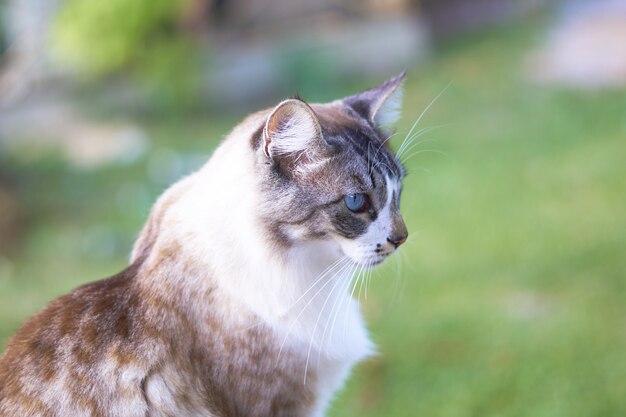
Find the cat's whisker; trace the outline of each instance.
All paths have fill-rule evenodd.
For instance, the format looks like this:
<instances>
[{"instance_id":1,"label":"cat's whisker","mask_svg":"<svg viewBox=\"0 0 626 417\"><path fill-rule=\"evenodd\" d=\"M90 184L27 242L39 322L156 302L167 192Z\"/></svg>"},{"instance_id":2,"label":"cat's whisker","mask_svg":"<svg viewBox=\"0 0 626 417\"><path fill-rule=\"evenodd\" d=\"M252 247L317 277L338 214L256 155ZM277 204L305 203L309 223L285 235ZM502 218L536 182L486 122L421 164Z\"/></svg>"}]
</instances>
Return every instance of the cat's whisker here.
<instances>
[{"instance_id":1,"label":"cat's whisker","mask_svg":"<svg viewBox=\"0 0 626 417\"><path fill-rule=\"evenodd\" d=\"M306 385L306 382L311 353L313 345L313 342L318 325L321 318L328 302L336 289L342 281L341 276L335 280L335 283L332 287L329 293L328 293L316 319L311 335L309 346L307 353L306 361L305 366L303 383ZM342 272L347 268L343 267ZM350 265L347 266L350 267Z\"/></svg>"},{"instance_id":2,"label":"cat's whisker","mask_svg":"<svg viewBox=\"0 0 626 417\"><path fill-rule=\"evenodd\" d=\"M277 365L281 355L285 344L293 328L307 308L324 289L327 285L334 281L334 278L341 274L347 266L349 266L351 261L348 257L344 257L335 266L335 268L339 268L335 272L318 290L308 301L302 308L299 312L296 317L292 319L285 336L280 346L279 351L277 357Z\"/></svg>"},{"instance_id":3,"label":"cat's whisker","mask_svg":"<svg viewBox=\"0 0 626 417\"><path fill-rule=\"evenodd\" d=\"M330 331L328 335L329 340L327 345L331 345L336 320L339 314L340 309L342 304L346 297L351 282L355 271L357 266L353 264L351 271L346 275L345 282L341 287L340 292L338 297L336 297L330 312L330 314L326 322L322 336L320 345L325 346L326 335L328 328L328 324L332 318L332 323ZM320 348L318 351L318 361L317 359L318 367L321 362L322 349Z\"/></svg>"},{"instance_id":4,"label":"cat's whisker","mask_svg":"<svg viewBox=\"0 0 626 417\"><path fill-rule=\"evenodd\" d=\"M401 159L402 155L403 155L415 147L421 144L429 142L435 142L439 140L435 138L426 139L419 141L415 142L418 138L426 134L438 129L449 126L450 124L449 122L448 124L444 124L428 127L423 128L412 134L412 136L406 140L406 143L402 150L398 150L396 153L396 158Z\"/></svg>"},{"instance_id":5,"label":"cat's whisker","mask_svg":"<svg viewBox=\"0 0 626 417\"><path fill-rule=\"evenodd\" d=\"M360 278L359 291L357 298L359 301L361 298L361 294L363 287L363 286L365 279L366 271L365 267L362 267L362 270L364 274L363 277Z\"/></svg>"},{"instance_id":6,"label":"cat's whisker","mask_svg":"<svg viewBox=\"0 0 626 417\"><path fill-rule=\"evenodd\" d=\"M341 257L341 258L334 262L321 273L300 297L289 306L285 309L282 315L286 314L292 309L319 283L330 273L334 270L338 268L340 263L341 263L350 259L346 256ZM249 326L245 326L237 331L246 331L266 323L262 320ZM316 295L312 296L315 297Z\"/></svg>"},{"instance_id":7,"label":"cat's whisker","mask_svg":"<svg viewBox=\"0 0 626 417\"><path fill-rule=\"evenodd\" d=\"M355 278L353 278L352 283L352 291L351 291L346 310L346 318L350 308L358 282L362 272L364 270L362 266L358 265L357 264L358 270L358 271ZM344 339L345 337L346 319L345 321L344 319L344 325L343 329Z\"/></svg>"},{"instance_id":8,"label":"cat's whisker","mask_svg":"<svg viewBox=\"0 0 626 417\"><path fill-rule=\"evenodd\" d=\"M327 278L325 283L318 290L313 296L309 298L308 302L304 305L303 309L305 309L322 290L344 269L346 265L350 264L351 260L348 256L344 256L327 268L309 287L301 296L284 311L283 315L287 314L292 309L301 301L305 298L306 295L316 287L318 283ZM329 277L328 277L331 273L333 274Z\"/></svg>"},{"instance_id":9,"label":"cat's whisker","mask_svg":"<svg viewBox=\"0 0 626 417\"><path fill-rule=\"evenodd\" d=\"M433 175L433 171L428 169L424 167L415 167L411 169L407 169L407 174L411 174L415 172L418 170L422 172L426 173L430 175Z\"/></svg>"},{"instance_id":10,"label":"cat's whisker","mask_svg":"<svg viewBox=\"0 0 626 417\"><path fill-rule=\"evenodd\" d=\"M314 281L300 297L284 310L283 315L287 314L292 309L301 301L304 299L307 294L311 291L329 274L338 268L339 268L341 263L344 262L349 261L349 257L344 256L339 259L326 268ZM262 320L257 323L239 329L239 331L246 331L265 323L266 322ZM312 297L314 298L317 294Z\"/></svg>"},{"instance_id":11,"label":"cat's whisker","mask_svg":"<svg viewBox=\"0 0 626 417\"><path fill-rule=\"evenodd\" d=\"M408 138L412 134L414 129L415 129L423 117L426 113L438 99L449 87L452 83L452 81L450 81L442 90L441 92L437 94L425 108L421 113L413 124L406 137ZM406 138L405 138L398 152L399 154L402 148L406 142Z\"/></svg>"},{"instance_id":12,"label":"cat's whisker","mask_svg":"<svg viewBox=\"0 0 626 417\"><path fill-rule=\"evenodd\" d=\"M407 260L404 264L413 274L417 274L417 272L414 267L412 262L408 261ZM415 239L411 236L410 236L405 243L410 247L415 247ZM405 256L404 258L406 261L408 254L407 256L405 252L401 253Z\"/></svg>"},{"instance_id":13,"label":"cat's whisker","mask_svg":"<svg viewBox=\"0 0 626 417\"><path fill-rule=\"evenodd\" d=\"M421 129L414 133L403 142L403 146L396 152L396 158L400 159L401 155L405 153L407 149L408 149L417 144L423 143L424 141L415 142L418 138L440 126L436 126L434 127L426 127Z\"/></svg>"},{"instance_id":14,"label":"cat's whisker","mask_svg":"<svg viewBox=\"0 0 626 417\"><path fill-rule=\"evenodd\" d=\"M331 309L325 325L320 344L323 345L326 339L326 335L328 330L328 325L332 318L336 306L342 302L345 297L341 296L344 292L347 292L347 288L352 280L353 273L356 267L357 266L353 265L351 270L346 276L346 282L341 287L340 292L340 296L335 298L333 305Z\"/></svg>"},{"instance_id":15,"label":"cat's whisker","mask_svg":"<svg viewBox=\"0 0 626 417\"><path fill-rule=\"evenodd\" d=\"M357 285L359 281L359 277L363 269L362 265L356 264L350 281L350 284L347 289L347 295L348 301L346 309L344 315L344 324L342 330L342 337L345 342L346 334L346 323L351 304Z\"/></svg>"},{"instance_id":16,"label":"cat's whisker","mask_svg":"<svg viewBox=\"0 0 626 417\"><path fill-rule=\"evenodd\" d=\"M447 157L451 157L446 153L438 150L432 149L426 149L422 150L416 151L409 155L404 161L405 163L415 156L422 153L434 153L442 155Z\"/></svg>"},{"instance_id":17,"label":"cat's whisker","mask_svg":"<svg viewBox=\"0 0 626 417\"><path fill-rule=\"evenodd\" d=\"M383 146L394 137L398 135L398 132L394 132L385 139L383 140L379 146L376 151L376 155L378 155Z\"/></svg>"},{"instance_id":18,"label":"cat's whisker","mask_svg":"<svg viewBox=\"0 0 626 417\"><path fill-rule=\"evenodd\" d=\"M344 301L347 299L347 305L349 305L351 298L351 293L350 288L354 280L354 276L359 268L358 264L355 264L350 274L346 284L344 292L345 296L342 297L341 301L337 307L337 310L331 328L331 335L335 334L334 333L334 329L336 320L339 315L339 312ZM349 306L345 311L344 317L348 315L349 310Z\"/></svg>"},{"instance_id":19,"label":"cat's whisker","mask_svg":"<svg viewBox=\"0 0 626 417\"><path fill-rule=\"evenodd\" d=\"M403 293L406 281L406 276L404 272L404 261L406 261L406 252L402 250L397 251L399 256L396 255L394 261L396 270L396 274L394 277L394 292L392 296L392 305L396 305Z\"/></svg>"},{"instance_id":20,"label":"cat's whisker","mask_svg":"<svg viewBox=\"0 0 626 417\"><path fill-rule=\"evenodd\" d=\"M386 171L391 171L390 167L385 163L381 161L376 162L373 166L374 168L379 165L385 166L384 167L388 170Z\"/></svg>"},{"instance_id":21,"label":"cat's whisker","mask_svg":"<svg viewBox=\"0 0 626 417\"><path fill-rule=\"evenodd\" d=\"M285 313L289 312L293 308L303 299L304 299L309 292L331 272L339 267L342 262L350 260L348 256L344 256L339 259L333 263L322 272L307 289L303 294L286 309Z\"/></svg>"},{"instance_id":22,"label":"cat's whisker","mask_svg":"<svg viewBox=\"0 0 626 417\"><path fill-rule=\"evenodd\" d=\"M369 263L368 261L366 268L364 278L364 299L367 300L368 292L369 273L370 272L369 267Z\"/></svg>"},{"instance_id":23,"label":"cat's whisker","mask_svg":"<svg viewBox=\"0 0 626 417\"><path fill-rule=\"evenodd\" d=\"M368 267L367 276L366 274L367 280L365 286L365 298L367 301L368 288L370 284L371 286L371 280L374 270L372 269L373 261L371 261L368 263Z\"/></svg>"},{"instance_id":24,"label":"cat's whisker","mask_svg":"<svg viewBox=\"0 0 626 417\"><path fill-rule=\"evenodd\" d=\"M420 146L421 145L432 142L439 142L439 138L426 138L419 141L412 143L410 146L406 147L402 154L402 155L396 157L399 159L404 163L408 160L404 159L404 155L414 150Z\"/></svg>"},{"instance_id":25,"label":"cat's whisker","mask_svg":"<svg viewBox=\"0 0 626 417\"><path fill-rule=\"evenodd\" d=\"M352 287L352 291L350 291L350 286L354 281L354 277L357 270L358 269L362 270L362 267L355 265L352 272L349 280L347 283L345 290L345 294L337 308L331 327L331 333L330 331L331 338L334 334L334 330L337 318L338 318L340 310L344 300L347 298L347 306L344 315L344 324L342 334L345 340L345 329L346 319L348 316L350 310L350 306L352 299L352 295L354 291L355 286ZM329 340L329 344L333 341L331 340L333 339Z\"/></svg>"}]
</instances>

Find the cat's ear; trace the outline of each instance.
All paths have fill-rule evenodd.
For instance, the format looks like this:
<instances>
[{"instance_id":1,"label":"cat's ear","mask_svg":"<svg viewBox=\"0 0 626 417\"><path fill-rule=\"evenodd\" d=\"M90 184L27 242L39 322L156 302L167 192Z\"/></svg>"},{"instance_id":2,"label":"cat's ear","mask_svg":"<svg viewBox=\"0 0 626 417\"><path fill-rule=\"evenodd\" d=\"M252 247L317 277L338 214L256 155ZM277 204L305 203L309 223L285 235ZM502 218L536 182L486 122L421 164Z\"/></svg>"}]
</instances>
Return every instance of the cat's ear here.
<instances>
[{"instance_id":1,"label":"cat's ear","mask_svg":"<svg viewBox=\"0 0 626 417\"><path fill-rule=\"evenodd\" d=\"M326 144L323 138L320 125L316 115L309 105L298 99L289 99L279 103L269 116L266 122L263 134L264 138L264 150L266 155L275 160L292 157L303 159L303 162L312 161L321 155Z\"/></svg>"},{"instance_id":2,"label":"cat's ear","mask_svg":"<svg viewBox=\"0 0 626 417\"><path fill-rule=\"evenodd\" d=\"M372 122L379 127L389 127L396 123L400 116L403 92L403 81L407 72L403 72L379 85L358 94L343 99L343 101L364 117Z\"/></svg>"}]
</instances>

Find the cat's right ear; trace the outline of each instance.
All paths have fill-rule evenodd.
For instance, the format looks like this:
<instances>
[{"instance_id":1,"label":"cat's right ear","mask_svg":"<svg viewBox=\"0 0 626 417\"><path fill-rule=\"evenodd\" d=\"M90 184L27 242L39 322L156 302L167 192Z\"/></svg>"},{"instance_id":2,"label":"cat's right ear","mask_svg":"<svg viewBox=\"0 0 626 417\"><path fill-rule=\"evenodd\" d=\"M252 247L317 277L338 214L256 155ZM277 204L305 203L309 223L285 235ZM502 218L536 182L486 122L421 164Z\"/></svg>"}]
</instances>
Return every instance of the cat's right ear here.
<instances>
[{"instance_id":1,"label":"cat's right ear","mask_svg":"<svg viewBox=\"0 0 626 417\"><path fill-rule=\"evenodd\" d=\"M292 162L296 161L300 164L310 163L319 159L327 146L323 138L319 122L312 108L303 101L296 99L290 99L280 102L269 116L266 122L263 133L264 139L263 143L265 155L275 161L287 160Z\"/></svg>"},{"instance_id":2,"label":"cat's right ear","mask_svg":"<svg viewBox=\"0 0 626 417\"><path fill-rule=\"evenodd\" d=\"M369 89L356 95L344 98L343 101L364 117L372 122L379 127L388 128L395 124L399 117L403 92L402 84L406 74L405 70L396 76L375 87Z\"/></svg>"}]
</instances>

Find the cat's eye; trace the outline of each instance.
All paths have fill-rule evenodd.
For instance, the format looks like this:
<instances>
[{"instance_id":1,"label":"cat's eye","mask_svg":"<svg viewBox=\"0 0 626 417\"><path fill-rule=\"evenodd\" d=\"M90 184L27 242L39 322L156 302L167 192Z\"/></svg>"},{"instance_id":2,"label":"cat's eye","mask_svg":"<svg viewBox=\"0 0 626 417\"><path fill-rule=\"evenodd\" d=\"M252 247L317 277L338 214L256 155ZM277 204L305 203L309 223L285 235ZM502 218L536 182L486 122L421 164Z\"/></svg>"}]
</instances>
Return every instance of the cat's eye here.
<instances>
[{"instance_id":1,"label":"cat's eye","mask_svg":"<svg viewBox=\"0 0 626 417\"><path fill-rule=\"evenodd\" d=\"M356 213L360 213L365 211L370 208L370 200L367 194L360 193L358 194L350 194L345 196L344 199L347 208L351 211Z\"/></svg>"}]
</instances>

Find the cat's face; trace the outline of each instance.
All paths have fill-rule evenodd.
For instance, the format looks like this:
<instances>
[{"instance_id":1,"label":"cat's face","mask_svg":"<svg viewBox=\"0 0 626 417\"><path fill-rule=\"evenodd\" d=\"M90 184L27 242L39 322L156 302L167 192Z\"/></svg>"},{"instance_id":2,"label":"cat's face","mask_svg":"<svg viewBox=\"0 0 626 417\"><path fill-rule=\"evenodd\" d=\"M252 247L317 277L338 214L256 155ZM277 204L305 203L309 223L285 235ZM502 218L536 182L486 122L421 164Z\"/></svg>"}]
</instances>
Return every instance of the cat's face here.
<instances>
[{"instance_id":1,"label":"cat's face","mask_svg":"<svg viewBox=\"0 0 626 417\"><path fill-rule=\"evenodd\" d=\"M390 112L397 112L396 107L402 75L364 93L327 104L310 106L299 99L286 100L278 105L268 118L259 146L258 168L262 186L262 198L261 217L279 243L289 245L315 240L325 241L335 246L339 255L345 255L358 264L369 267L379 264L406 240L408 233L399 210L404 170L387 145L388 135L381 129L381 124L389 122Z\"/></svg>"}]
</instances>

